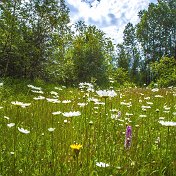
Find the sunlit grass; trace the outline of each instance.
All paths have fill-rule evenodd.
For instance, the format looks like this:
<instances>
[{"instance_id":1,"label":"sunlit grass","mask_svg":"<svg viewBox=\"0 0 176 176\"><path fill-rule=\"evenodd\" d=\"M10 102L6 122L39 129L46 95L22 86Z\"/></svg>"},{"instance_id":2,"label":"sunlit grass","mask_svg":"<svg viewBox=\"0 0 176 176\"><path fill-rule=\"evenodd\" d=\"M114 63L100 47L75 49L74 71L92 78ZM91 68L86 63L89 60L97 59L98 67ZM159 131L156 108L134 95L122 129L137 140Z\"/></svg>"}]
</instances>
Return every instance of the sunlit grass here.
<instances>
[{"instance_id":1,"label":"sunlit grass","mask_svg":"<svg viewBox=\"0 0 176 176\"><path fill-rule=\"evenodd\" d=\"M73 89L62 87L52 87L52 90L47 90L42 87L26 85L27 90L25 96L17 96L13 94L8 98L4 99L4 85L1 85L0 91L1 95L0 110L0 127L1 131L0 142L1 146L0 161L0 175L22 175L26 176L37 175L76 175L128 175L132 176L137 175L174 175L176 172L176 127L174 122L176 122L176 89L172 88L166 89L143 89L135 88L119 90L98 91L93 89L92 84L81 84L81 88Z\"/></svg>"}]
</instances>

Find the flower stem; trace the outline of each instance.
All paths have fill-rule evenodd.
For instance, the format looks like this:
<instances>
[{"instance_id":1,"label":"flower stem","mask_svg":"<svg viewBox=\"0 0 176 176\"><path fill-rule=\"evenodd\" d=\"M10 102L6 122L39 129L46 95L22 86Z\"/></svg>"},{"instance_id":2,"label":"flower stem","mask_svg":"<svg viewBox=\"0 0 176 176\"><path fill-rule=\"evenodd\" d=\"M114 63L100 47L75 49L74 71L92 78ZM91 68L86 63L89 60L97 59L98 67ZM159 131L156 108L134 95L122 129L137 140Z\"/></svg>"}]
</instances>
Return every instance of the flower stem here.
<instances>
[{"instance_id":1,"label":"flower stem","mask_svg":"<svg viewBox=\"0 0 176 176\"><path fill-rule=\"evenodd\" d=\"M168 150L169 140L169 136L170 130L168 125L167 136L167 140L166 153L166 158L168 154Z\"/></svg>"},{"instance_id":2,"label":"flower stem","mask_svg":"<svg viewBox=\"0 0 176 176\"><path fill-rule=\"evenodd\" d=\"M107 128L107 114L106 116L107 110L107 106L106 108L107 104L107 99L105 96L105 122L104 135L104 139L105 153L105 159L107 155L107 149L106 142L107 144L106 140Z\"/></svg>"}]
</instances>

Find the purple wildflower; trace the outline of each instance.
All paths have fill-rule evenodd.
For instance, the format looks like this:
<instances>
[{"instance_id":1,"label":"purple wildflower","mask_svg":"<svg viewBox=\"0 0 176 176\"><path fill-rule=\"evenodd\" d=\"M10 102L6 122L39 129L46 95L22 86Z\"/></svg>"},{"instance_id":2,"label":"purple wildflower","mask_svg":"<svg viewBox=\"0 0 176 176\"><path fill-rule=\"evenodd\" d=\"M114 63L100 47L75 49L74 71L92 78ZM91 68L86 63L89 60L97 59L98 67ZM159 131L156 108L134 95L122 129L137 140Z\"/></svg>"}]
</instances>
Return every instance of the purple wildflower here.
<instances>
[{"instance_id":1,"label":"purple wildflower","mask_svg":"<svg viewBox=\"0 0 176 176\"><path fill-rule=\"evenodd\" d=\"M126 131L125 144L126 145L124 145L127 150L128 147L129 149L131 145L132 135L132 127L131 126L127 126Z\"/></svg>"}]
</instances>

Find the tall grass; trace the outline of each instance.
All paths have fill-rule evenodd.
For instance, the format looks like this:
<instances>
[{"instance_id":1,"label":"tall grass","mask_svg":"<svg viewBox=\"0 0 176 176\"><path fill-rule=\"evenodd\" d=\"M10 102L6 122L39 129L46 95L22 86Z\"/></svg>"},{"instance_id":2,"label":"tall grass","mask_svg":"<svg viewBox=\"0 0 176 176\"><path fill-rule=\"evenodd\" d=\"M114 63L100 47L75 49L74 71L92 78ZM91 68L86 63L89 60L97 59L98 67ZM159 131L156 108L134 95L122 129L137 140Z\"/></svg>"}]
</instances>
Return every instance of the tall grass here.
<instances>
[{"instance_id":1,"label":"tall grass","mask_svg":"<svg viewBox=\"0 0 176 176\"><path fill-rule=\"evenodd\" d=\"M176 89L172 88L166 89L145 89L135 88L131 89L115 90L117 95L113 97L100 97L93 88L88 90L83 86L81 90L61 87L53 87L49 89L41 88L43 94L32 91L36 89L26 85L26 89L22 95L18 86L19 94L14 94L12 90L9 97L3 97L8 92L5 84L0 86L0 127L1 131L0 140L0 175L4 176L8 175L25 176L52 176L50 175L59 176L82 176L97 175L101 176L106 175L125 175L129 176L140 175L151 175L156 176L164 175L168 176L176 175L176 126L166 125L159 124L160 120L176 122ZM129 147L125 147L126 126L130 126L132 130L132 135ZM13 101L18 101L31 104L25 108L11 103ZM80 144L80 148L74 149L69 146L73 144ZM21 127L25 131L20 132ZM12 122L16 124L11 126ZM26 129L29 133L25 133ZM78 151L77 155L74 154Z\"/></svg>"}]
</instances>

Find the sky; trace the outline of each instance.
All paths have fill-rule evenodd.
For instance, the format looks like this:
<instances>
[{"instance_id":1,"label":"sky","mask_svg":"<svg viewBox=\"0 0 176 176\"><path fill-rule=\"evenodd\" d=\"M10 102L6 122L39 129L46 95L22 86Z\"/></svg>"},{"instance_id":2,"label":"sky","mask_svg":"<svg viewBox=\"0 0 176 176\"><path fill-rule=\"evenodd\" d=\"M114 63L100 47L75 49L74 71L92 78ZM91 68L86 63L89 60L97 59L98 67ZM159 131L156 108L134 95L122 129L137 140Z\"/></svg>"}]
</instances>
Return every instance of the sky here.
<instances>
[{"instance_id":1,"label":"sky","mask_svg":"<svg viewBox=\"0 0 176 176\"><path fill-rule=\"evenodd\" d=\"M157 3L157 0L102 0L99 2L96 0L65 0L66 3L70 11L69 15L70 15L71 24L73 24L80 20L86 21L85 22L85 24L90 25L95 25L97 28L102 30L106 35L108 37L112 38L114 44L122 43L123 39L123 31L125 28L126 24L130 22L134 24L134 25L138 23L139 22L138 13L140 10L147 9L150 2L151 3ZM86 3L85 1L89 2L91 3Z\"/></svg>"}]
</instances>

